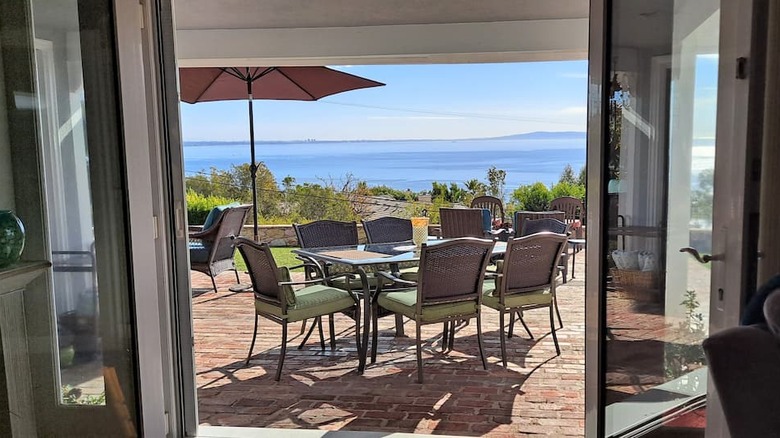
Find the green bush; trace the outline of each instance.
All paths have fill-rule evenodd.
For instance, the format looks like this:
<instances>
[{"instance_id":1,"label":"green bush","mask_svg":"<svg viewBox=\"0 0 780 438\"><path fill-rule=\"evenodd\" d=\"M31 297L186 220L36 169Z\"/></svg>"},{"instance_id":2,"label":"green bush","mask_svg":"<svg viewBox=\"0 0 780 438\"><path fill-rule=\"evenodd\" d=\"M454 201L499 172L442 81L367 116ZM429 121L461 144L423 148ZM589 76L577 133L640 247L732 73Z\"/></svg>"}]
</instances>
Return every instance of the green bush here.
<instances>
[{"instance_id":1,"label":"green bush","mask_svg":"<svg viewBox=\"0 0 780 438\"><path fill-rule=\"evenodd\" d=\"M189 224L198 225L203 224L210 211L215 207L221 205L226 205L235 202L234 200L228 198L215 196L204 196L192 190L188 190L186 195L188 222Z\"/></svg>"},{"instance_id":2,"label":"green bush","mask_svg":"<svg viewBox=\"0 0 780 438\"><path fill-rule=\"evenodd\" d=\"M516 210L537 211L547 211L550 202L553 198L552 194L548 188L541 182L537 182L529 185L522 185L513 191L512 196L512 200L515 205L513 206Z\"/></svg>"},{"instance_id":3,"label":"green bush","mask_svg":"<svg viewBox=\"0 0 780 438\"><path fill-rule=\"evenodd\" d=\"M570 196L581 200L584 202L585 198L586 190L584 186L579 184L567 182L561 182L556 184L552 187L551 192L552 199L554 199L565 196Z\"/></svg>"}]
</instances>

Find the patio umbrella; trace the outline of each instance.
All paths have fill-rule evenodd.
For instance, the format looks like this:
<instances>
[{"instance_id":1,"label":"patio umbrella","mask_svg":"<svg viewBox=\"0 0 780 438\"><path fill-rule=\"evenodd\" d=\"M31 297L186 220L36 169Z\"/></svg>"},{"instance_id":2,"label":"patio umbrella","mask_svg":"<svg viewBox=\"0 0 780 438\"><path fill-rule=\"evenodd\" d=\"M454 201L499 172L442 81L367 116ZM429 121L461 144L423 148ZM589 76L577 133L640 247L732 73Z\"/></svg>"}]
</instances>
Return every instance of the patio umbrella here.
<instances>
[{"instance_id":1,"label":"patio umbrella","mask_svg":"<svg viewBox=\"0 0 780 438\"><path fill-rule=\"evenodd\" d=\"M357 89L381 86L385 84L325 67L196 67L179 69L180 81L180 100L187 103L248 99L251 164L252 199L254 218L254 240L258 240L256 180L257 168L255 150L253 104L253 99L314 101L334 94Z\"/></svg>"}]
</instances>

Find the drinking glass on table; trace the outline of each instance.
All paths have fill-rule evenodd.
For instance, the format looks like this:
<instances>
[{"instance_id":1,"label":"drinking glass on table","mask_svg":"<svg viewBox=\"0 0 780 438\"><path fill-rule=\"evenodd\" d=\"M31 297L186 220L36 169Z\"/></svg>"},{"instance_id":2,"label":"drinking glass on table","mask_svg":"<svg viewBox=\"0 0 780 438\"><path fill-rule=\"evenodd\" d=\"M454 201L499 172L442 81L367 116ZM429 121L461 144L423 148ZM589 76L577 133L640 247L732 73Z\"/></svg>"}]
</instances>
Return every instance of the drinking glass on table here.
<instances>
[{"instance_id":1,"label":"drinking glass on table","mask_svg":"<svg viewBox=\"0 0 780 438\"><path fill-rule=\"evenodd\" d=\"M420 248L422 243L427 242L428 231L429 217L411 217L412 228L413 234L412 239L416 247Z\"/></svg>"}]
</instances>

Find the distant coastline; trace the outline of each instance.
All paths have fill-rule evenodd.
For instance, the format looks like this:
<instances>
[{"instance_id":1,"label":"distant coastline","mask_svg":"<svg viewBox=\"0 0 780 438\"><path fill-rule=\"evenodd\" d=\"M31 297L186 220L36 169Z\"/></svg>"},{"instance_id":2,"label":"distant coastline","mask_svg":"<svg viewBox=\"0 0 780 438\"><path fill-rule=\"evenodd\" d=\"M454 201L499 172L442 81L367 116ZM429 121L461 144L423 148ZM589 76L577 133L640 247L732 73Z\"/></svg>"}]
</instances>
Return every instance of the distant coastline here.
<instances>
[{"instance_id":1,"label":"distant coastline","mask_svg":"<svg viewBox=\"0 0 780 438\"><path fill-rule=\"evenodd\" d=\"M355 143L387 143L392 142L396 143L417 142L457 142L480 141L541 140L585 140L586 136L586 132L582 131L536 131L525 133L495 137L448 139L367 139L345 140L321 140L311 139L289 140L256 140L256 144L312 144ZM204 140L192 141L184 140L184 147L192 147L222 145L238 145L247 144L248 140L224 141L212 141Z\"/></svg>"}]
</instances>

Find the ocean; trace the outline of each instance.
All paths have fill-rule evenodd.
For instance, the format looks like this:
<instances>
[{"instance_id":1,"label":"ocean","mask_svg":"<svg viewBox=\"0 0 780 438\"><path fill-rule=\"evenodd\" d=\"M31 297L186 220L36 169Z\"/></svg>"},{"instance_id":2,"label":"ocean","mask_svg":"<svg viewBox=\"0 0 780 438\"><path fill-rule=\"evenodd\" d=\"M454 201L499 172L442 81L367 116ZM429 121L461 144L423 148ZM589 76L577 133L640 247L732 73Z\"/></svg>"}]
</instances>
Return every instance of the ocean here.
<instances>
[{"instance_id":1,"label":"ocean","mask_svg":"<svg viewBox=\"0 0 780 438\"><path fill-rule=\"evenodd\" d=\"M585 163L585 138L549 139L537 139L424 140L394 141L303 142L256 143L257 162L263 161L279 182L286 176L292 176L297 183L316 183L326 180L341 181L349 174L372 185L385 185L402 190L409 189L413 191L430 190L432 181L461 183L473 178L485 181L488 168L493 166L506 171L506 188L508 194L519 185L540 181L548 185L557 182L564 167L570 163L576 175ZM250 159L249 143L184 142L185 175L190 176L211 168L226 169L235 164L248 163Z\"/></svg>"}]
</instances>

